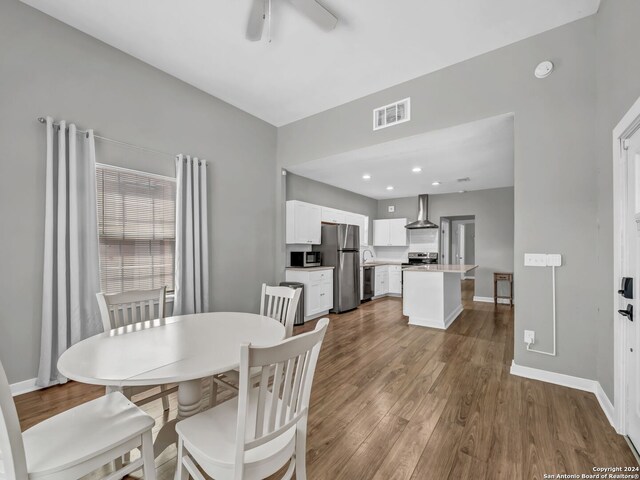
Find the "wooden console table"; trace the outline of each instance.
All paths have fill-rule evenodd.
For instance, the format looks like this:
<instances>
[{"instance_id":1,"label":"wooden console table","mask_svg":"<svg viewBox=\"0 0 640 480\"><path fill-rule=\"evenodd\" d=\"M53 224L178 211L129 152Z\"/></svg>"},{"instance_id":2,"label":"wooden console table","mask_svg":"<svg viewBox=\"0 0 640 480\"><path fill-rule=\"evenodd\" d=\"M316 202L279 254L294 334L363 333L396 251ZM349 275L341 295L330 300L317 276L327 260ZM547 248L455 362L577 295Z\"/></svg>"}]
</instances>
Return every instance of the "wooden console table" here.
<instances>
[{"instance_id":1,"label":"wooden console table","mask_svg":"<svg viewBox=\"0 0 640 480\"><path fill-rule=\"evenodd\" d=\"M513 306L513 273L497 272L493 272L494 290L494 304L497 305L499 299L509 299L510 306ZM509 282L510 287L510 291L509 295L498 295L498 282L503 281Z\"/></svg>"}]
</instances>

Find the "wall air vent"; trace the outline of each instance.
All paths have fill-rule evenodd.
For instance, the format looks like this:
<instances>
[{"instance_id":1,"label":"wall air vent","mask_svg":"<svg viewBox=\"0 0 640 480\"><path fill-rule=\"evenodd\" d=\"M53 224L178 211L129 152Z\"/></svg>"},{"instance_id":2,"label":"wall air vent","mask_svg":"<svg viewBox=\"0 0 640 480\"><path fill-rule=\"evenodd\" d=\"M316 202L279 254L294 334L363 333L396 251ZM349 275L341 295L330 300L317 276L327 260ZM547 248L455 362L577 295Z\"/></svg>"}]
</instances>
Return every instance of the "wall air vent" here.
<instances>
[{"instance_id":1,"label":"wall air vent","mask_svg":"<svg viewBox=\"0 0 640 480\"><path fill-rule=\"evenodd\" d=\"M377 130L409 121L410 119L410 98L406 98L397 102L377 108L373 110L373 131Z\"/></svg>"}]
</instances>

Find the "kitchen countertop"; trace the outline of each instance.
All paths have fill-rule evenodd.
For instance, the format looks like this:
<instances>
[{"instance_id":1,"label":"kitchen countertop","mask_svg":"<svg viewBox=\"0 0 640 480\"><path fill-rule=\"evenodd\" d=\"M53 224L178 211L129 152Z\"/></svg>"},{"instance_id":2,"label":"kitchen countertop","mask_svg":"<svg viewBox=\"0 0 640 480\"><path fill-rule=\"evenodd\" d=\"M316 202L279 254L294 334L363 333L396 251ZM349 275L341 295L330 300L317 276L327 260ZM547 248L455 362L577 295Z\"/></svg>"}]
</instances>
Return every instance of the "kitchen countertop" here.
<instances>
[{"instance_id":1,"label":"kitchen countertop","mask_svg":"<svg viewBox=\"0 0 640 480\"><path fill-rule=\"evenodd\" d=\"M415 266L407 267L402 270L404 271L427 272L454 273L466 273L479 267L476 265L462 265L430 264L432 265Z\"/></svg>"},{"instance_id":2,"label":"kitchen countertop","mask_svg":"<svg viewBox=\"0 0 640 480\"><path fill-rule=\"evenodd\" d=\"M334 267L332 266L321 266L319 267L287 267L286 270L291 271L314 271L325 270L334 269Z\"/></svg>"},{"instance_id":3,"label":"kitchen countertop","mask_svg":"<svg viewBox=\"0 0 640 480\"><path fill-rule=\"evenodd\" d=\"M403 264L403 262L401 261L390 261L380 260L378 261L368 261L364 262L361 266L383 266L390 265L399 266Z\"/></svg>"}]
</instances>

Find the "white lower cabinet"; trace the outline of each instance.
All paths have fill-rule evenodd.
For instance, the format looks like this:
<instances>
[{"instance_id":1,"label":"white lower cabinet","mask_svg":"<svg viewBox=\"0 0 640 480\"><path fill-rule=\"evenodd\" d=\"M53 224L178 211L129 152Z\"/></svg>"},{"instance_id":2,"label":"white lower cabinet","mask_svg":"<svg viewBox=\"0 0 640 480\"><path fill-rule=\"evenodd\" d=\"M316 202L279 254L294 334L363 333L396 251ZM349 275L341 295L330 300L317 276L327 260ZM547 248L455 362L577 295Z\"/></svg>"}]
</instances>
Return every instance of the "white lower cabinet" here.
<instances>
[{"instance_id":1,"label":"white lower cabinet","mask_svg":"<svg viewBox=\"0 0 640 480\"><path fill-rule=\"evenodd\" d=\"M388 295L389 291L389 266L386 265L382 266L375 266L375 277L374 296Z\"/></svg>"},{"instance_id":2,"label":"white lower cabinet","mask_svg":"<svg viewBox=\"0 0 640 480\"><path fill-rule=\"evenodd\" d=\"M389 289L388 293L395 294L402 294L402 271L400 266L389 266L389 284L388 282Z\"/></svg>"},{"instance_id":3,"label":"white lower cabinet","mask_svg":"<svg viewBox=\"0 0 640 480\"><path fill-rule=\"evenodd\" d=\"M292 282L304 283L304 297L305 319L308 320L325 313L333 308L333 269L329 268L320 270L315 269L311 270L286 270L286 280Z\"/></svg>"},{"instance_id":4,"label":"white lower cabinet","mask_svg":"<svg viewBox=\"0 0 640 480\"><path fill-rule=\"evenodd\" d=\"M383 265L375 267L375 277L374 296L391 295L402 295L402 267L399 265Z\"/></svg>"}]
</instances>

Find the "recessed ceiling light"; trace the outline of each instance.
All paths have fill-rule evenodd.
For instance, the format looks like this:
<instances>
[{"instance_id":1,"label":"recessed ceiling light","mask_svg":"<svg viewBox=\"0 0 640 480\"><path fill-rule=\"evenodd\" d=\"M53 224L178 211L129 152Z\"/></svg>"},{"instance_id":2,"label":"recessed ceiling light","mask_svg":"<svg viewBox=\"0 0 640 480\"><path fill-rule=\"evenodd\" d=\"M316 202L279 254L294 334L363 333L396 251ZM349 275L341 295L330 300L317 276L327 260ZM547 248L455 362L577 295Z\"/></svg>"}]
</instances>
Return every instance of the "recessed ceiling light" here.
<instances>
[{"instance_id":1,"label":"recessed ceiling light","mask_svg":"<svg viewBox=\"0 0 640 480\"><path fill-rule=\"evenodd\" d=\"M420 167L414 167L412 170L412 172L416 173L420 173L422 170L422 168Z\"/></svg>"},{"instance_id":2,"label":"recessed ceiling light","mask_svg":"<svg viewBox=\"0 0 640 480\"><path fill-rule=\"evenodd\" d=\"M436 186L438 186L442 183L438 181L435 181L431 183L433 184L431 185Z\"/></svg>"},{"instance_id":3,"label":"recessed ceiling light","mask_svg":"<svg viewBox=\"0 0 640 480\"><path fill-rule=\"evenodd\" d=\"M371 179L371 175L367 174L364 174L362 177L362 179L367 180Z\"/></svg>"},{"instance_id":4,"label":"recessed ceiling light","mask_svg":"<svg viewBox=\"0 0 640 480\"><path fill-rule=\"evenodd\" d=\"M395 188L392 186L388 186L387 185L386 190L392 190Z\"/></svg>"},{"instance_id":5,"label":"recessed ceiling light","mask_svg":"<svg viewBox=\"0 0 640 480\"><path fill-rule=\"evenodd\" d=\"M467 191L465 190L459 190L458 193L464 193Z\"/></svg>"}]
</instances>

